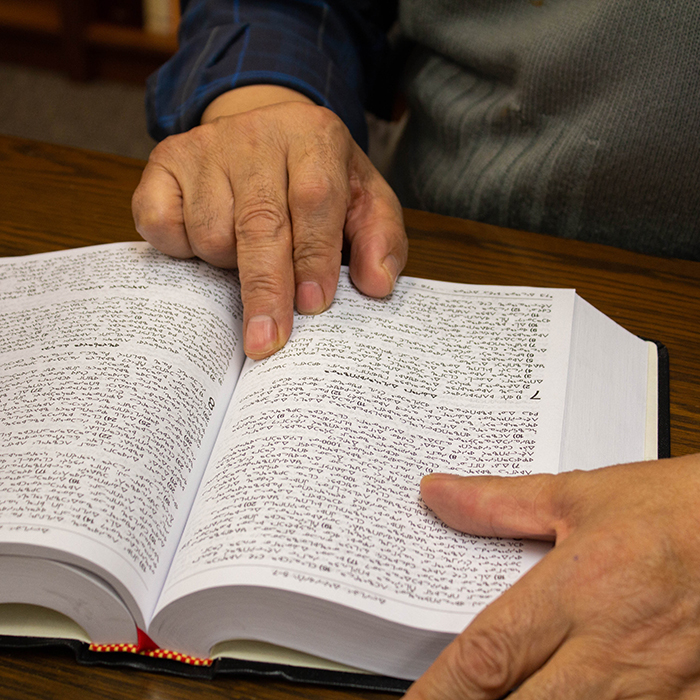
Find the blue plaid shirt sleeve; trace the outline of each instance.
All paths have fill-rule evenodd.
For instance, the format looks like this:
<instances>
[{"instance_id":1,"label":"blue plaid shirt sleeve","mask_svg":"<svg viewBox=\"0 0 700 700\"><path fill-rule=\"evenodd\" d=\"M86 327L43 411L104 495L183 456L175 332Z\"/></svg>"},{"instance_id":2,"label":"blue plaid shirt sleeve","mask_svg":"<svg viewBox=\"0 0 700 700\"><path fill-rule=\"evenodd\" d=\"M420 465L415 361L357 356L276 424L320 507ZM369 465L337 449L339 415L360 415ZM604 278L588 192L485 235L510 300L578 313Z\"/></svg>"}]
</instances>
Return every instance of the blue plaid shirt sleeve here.
<instances>
[{"instance_id":1,"label":"blue plaid shirt sleeve","mask_svg":"<svg viewBox=\"0 0 700 700\"><path fill-rule=\"evenodd\" d=\"M331 109L343 120L358 143L365 149L367 140L364 106L368 86L376 75L386 50L384 28L377 19L380 15L385 25L392 17L392 3L386 3L383 13L377 13L378 0L192 0L183 2L183 13L179 33L180 48L177 53L148 79L146 103L149 131L156 140L188 130L199 124L206 106L220 94L237 87L264 83L282 85L301 92L317 103Z\"/></svg>"}]
</instances>

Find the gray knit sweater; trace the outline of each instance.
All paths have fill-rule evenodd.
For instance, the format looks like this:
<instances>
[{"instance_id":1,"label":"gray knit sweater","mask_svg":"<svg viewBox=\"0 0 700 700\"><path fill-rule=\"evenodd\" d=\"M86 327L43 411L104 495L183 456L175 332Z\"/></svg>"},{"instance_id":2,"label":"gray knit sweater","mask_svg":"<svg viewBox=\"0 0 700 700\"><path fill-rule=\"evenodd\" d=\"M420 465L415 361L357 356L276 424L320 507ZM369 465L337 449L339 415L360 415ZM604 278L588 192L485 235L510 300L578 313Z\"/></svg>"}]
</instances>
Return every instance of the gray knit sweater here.
<instances>
[{"instance_id":1,"label":"gray knit sweater","mask_svg":"<svg viewBox=\"0 0 700 700\"><path fill-rule=\"evenodd\" d=\"M420 45L407 81L411 116L391 180L404 205L521 229L610 244L648 253L700 259L700 2L690 0L401 0L401 23L404 33Z\"/></svg>"}]
</instances>

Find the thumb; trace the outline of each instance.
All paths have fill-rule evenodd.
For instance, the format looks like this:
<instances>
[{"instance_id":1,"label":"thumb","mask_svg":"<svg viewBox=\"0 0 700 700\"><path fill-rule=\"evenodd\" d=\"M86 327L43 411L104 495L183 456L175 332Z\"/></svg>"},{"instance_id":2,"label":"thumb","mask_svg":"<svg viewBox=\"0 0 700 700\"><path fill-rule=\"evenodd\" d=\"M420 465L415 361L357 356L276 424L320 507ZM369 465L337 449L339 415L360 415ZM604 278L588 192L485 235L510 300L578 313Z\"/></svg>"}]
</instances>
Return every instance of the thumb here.
<instances>
[{"instance_id":1,"label":"thumb","mask_svg":"<svg viewBox=\"0 0 700 700\"><path fill-rule=\"evenodd\" d=\"M425 476L421 482L421 495L427 506L450 527L475 535L503 537L520 537L549 540L553 540L562 535L565 523L564 515L568 510L564 505L564 482L566 475L536 475L517 477L482 476L466 477L450 474L433 473Z\"/></svg>"},{"instance_id":2,"label":"thumb","mask_svg":"<svg viewBox=\"0 0 700 700\"><path fill-rule=\"evenodd\" d=\"M350 184L351 196L345 223L345 234L350 244L350 276L360 291L370 296L381 297L388 295L393 289L396 279L407 262L408 247L401 206L392 189L362 151L357 146L350 165Z\"/></svg>"}]
</instances>

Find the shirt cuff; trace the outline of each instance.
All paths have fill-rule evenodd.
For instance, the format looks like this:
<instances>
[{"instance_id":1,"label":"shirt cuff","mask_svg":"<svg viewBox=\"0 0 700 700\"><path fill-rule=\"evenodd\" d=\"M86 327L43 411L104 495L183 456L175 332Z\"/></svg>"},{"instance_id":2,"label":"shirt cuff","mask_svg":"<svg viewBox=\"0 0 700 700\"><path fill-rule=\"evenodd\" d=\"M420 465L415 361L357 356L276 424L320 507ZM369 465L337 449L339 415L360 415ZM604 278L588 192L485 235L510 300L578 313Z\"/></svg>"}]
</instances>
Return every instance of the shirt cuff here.
<instances>
[{"instance_id":1,"label":"shirt cuff","mask_svg":"<svg viewBox=\"0 0 700 700\"><path fill-rule=\"evenodd\" d=\"M200 123L204 110L218 96L236 87L261 83L281 85L295 90L335 112L348 127L355 141L366 150L367 144L367 130L362 100L363 82L360 60L352 43L341 39L346 32L338 19L330 13L314 26L298 17L279 14L276 19L268 14L267 21L238 23L234 21L196 28L196 15L188 26L183 18L180 50L148 80L146 106L150 133L157 140L188 130Z\"/></svg>"}]
</instances>

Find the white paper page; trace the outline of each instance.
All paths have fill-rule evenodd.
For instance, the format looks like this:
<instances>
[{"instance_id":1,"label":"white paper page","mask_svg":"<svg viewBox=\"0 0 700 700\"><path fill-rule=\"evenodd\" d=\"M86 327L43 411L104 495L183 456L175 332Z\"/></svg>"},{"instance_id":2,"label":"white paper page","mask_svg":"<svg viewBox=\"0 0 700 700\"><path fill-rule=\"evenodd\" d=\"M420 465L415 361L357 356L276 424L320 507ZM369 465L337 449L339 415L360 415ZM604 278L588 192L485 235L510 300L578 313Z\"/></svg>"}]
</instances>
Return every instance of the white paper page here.
<instances>
[{"instance_id":1,"label":"white paper page","mask_svg":"<svg viewBox=\"0 0 700 700\"><path fill-rule=\"evenodd\" d=\"M659 349L653 341L646 341L648 354L647 365L648 374L647 381L646 404L646 434L644 454L644 460L654 460L659 458L659 420L660 416L659 407L660 388L659 383L660 379L659 370Z\"/></svg>"},{"instance_id":2,"label":"white paper page","mask_svg":"<svg viewBox=\"0 0 700 700\"><path fill-rule=\"evenodd\" d=\"M573 291L465 286L402 278L391 298L381 301L363 298L343 275L333 307L318 317L296 317L293 335L285 349L269 359L246 364L158 608L197 589L237 583L285 588L342 603L405 624L448 632L462 630L466 619L508 587L549 548L533 543L472 537L447 528L419 501L419 478L429 471L507 475L557 471L573 300Z\"/></svg>"},{"instance_id":3,"label":"white paper page","mask_svg":"<svg viewBox=\"0 0 700 700\"><path fill-rule=\"evenodd\" d=\"M86 634L91 642L99 644L137 643L138 637L132 614L116 591L100 577L80 567L54 560L39 557L2 555L2 574L0 581L0 621L8 604L41 605L67 616L84 631L79 640ZM28 626L23 632L20 627L11 634L35 636L30 617Z\"/></svg>"},{"instance_id":4,"label":"white paper page","mask_svg":"<svg viewBox=\"0 0 700 700\"><path fill-rule=\"evenodd\" d=\"M47 555L100 572L123 596L141 626L150 612L166 570L242 362L239 291L231 274L197 261L177 261L157 252L145 243L127 243L0 260L0 471L0 553Z\"/></svg>"},{"instance_id":5,"label":"white paper page","mask_svg":"<svg viewBox=\"0 0 700 700\"><path fill-rule=\"evenodd\" d=\"M16 604L0 604L0 635L27 637L42 637L50 639L73 639L87 643L91 642L89 635L78 625L68 617L54 610L36 605Z\"/></svg>"},{"instance_id":6,"label":"white paper page","mask_svg":"<svg viewBox=\"0 0 700 700\"><path fill-rule=\"evenodd\" d=\"M572 361L569 368L566 417L563 439L561 471L568 471L576 469L589 470L616 464L645 460L647 424L648 365L650 360L648 343L631 333L578 296L575 305L575 317L572 338ZM650 400L654 407L658 399L655 390ZM658 432L658 419L654 429Z\"/></svg>"}]
</instances>

